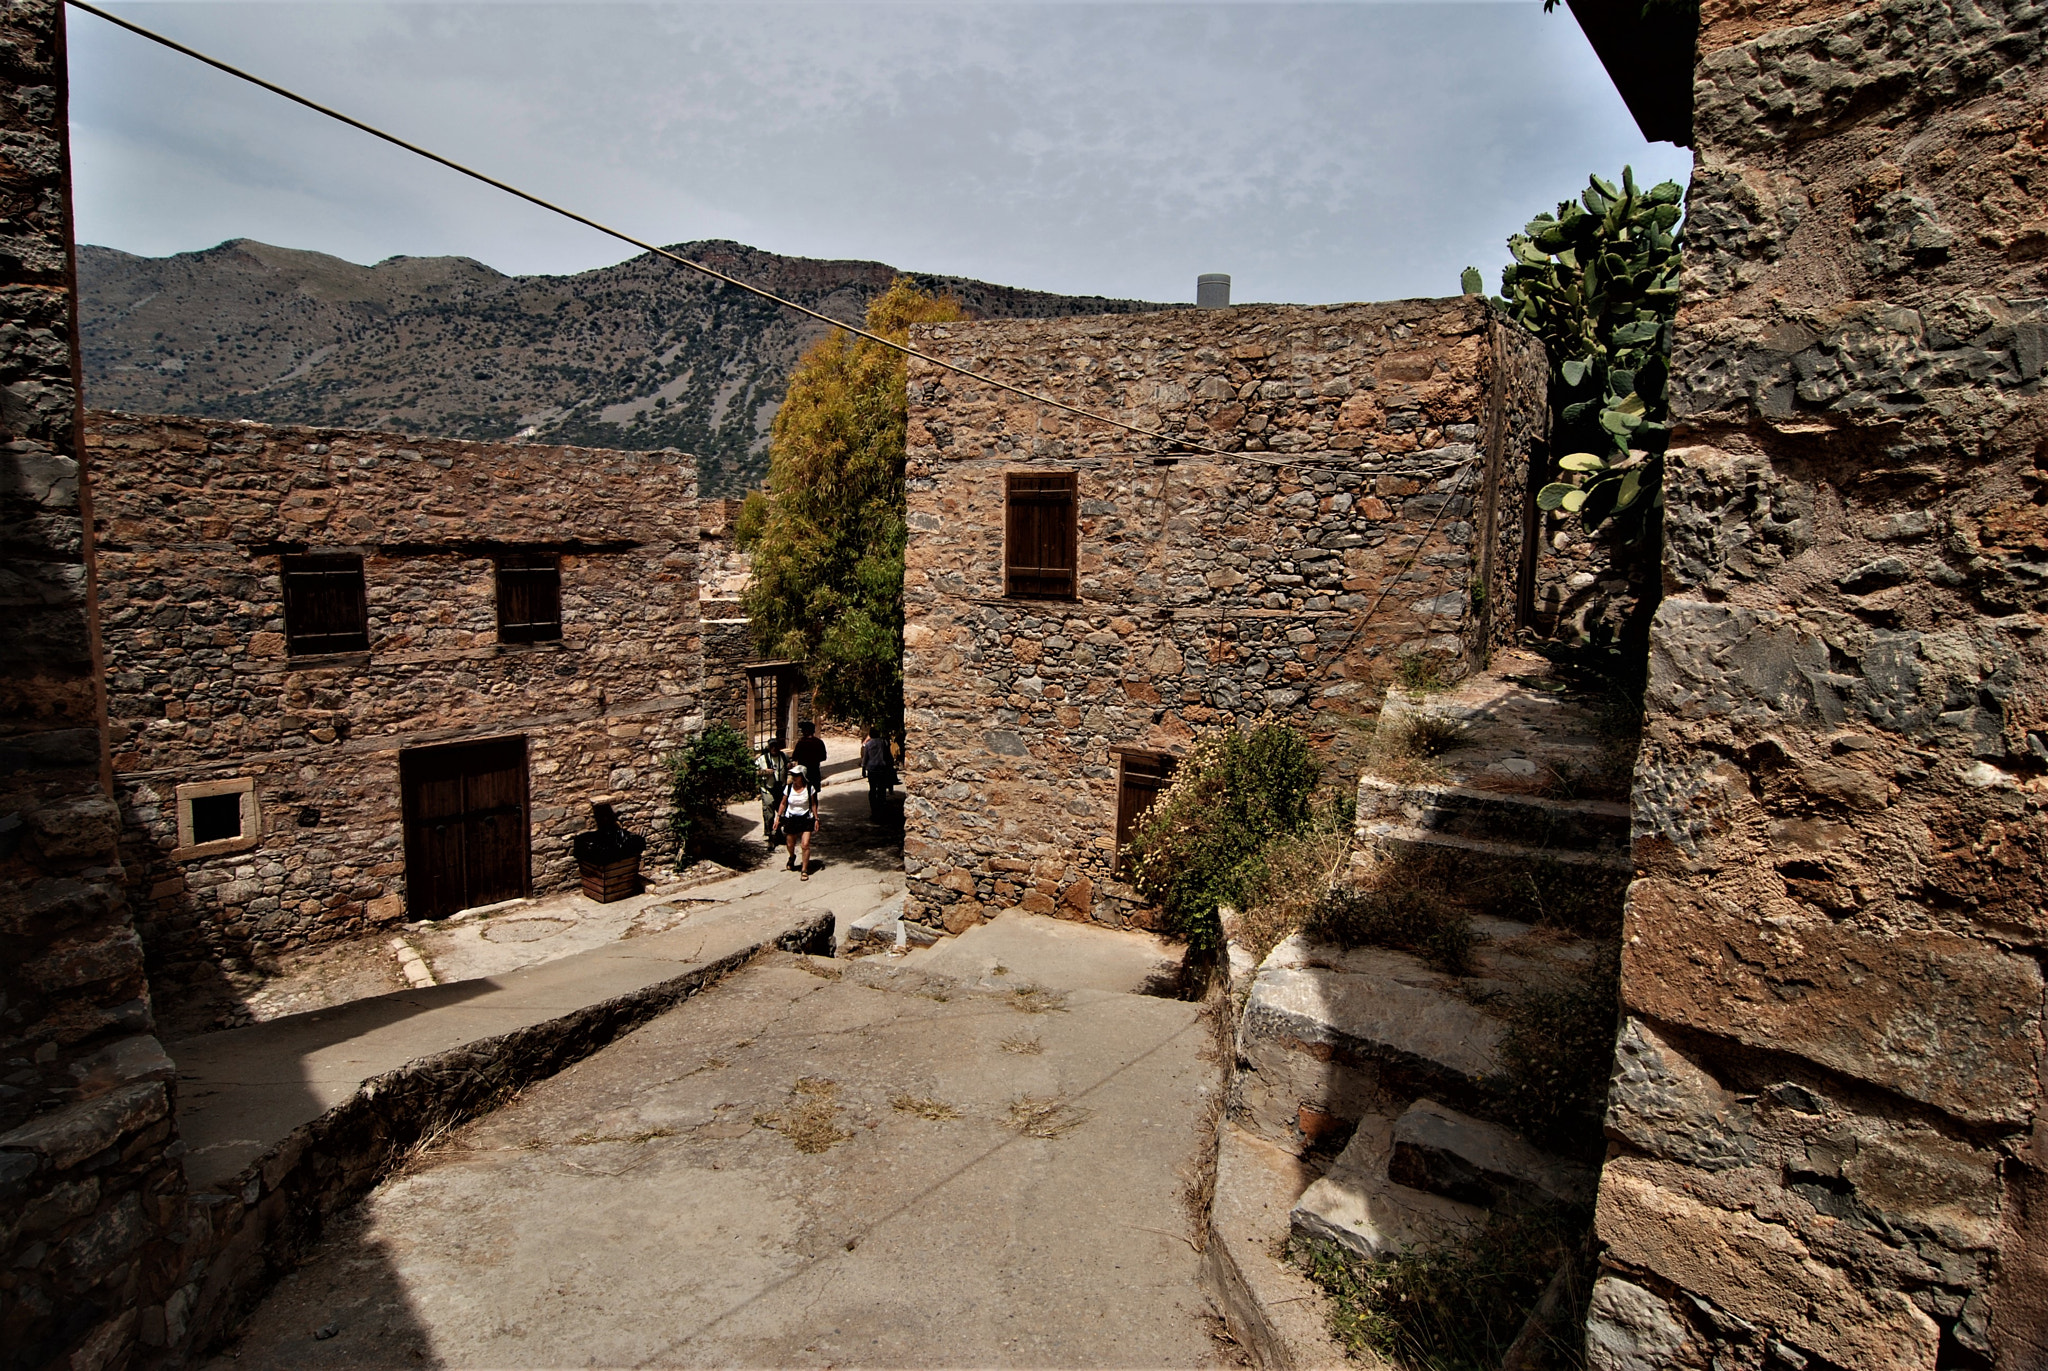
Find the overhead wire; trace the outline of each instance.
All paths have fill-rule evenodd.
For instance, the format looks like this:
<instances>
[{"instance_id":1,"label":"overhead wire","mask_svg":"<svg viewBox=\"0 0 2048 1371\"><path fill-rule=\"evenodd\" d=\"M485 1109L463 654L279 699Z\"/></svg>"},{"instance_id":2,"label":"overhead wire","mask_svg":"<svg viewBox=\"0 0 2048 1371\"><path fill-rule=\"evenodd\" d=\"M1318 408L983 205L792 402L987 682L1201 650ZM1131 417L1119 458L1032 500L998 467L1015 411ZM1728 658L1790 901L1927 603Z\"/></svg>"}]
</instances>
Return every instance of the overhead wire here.
<instances>
[{"instance_id":1,"label":"overhead wire","mask_svg":"<svg viewBox=\"0 0 2048 1371\"><path fill-rule=\"evenodd\" d=\"M1106 425L1144 438L1232 460L1250 460L1285 466L1310 465L1244 453L1233 453L1181 436L1146 428L1089 411L946 360L826 314L630 234L433 151L94 5L86 0L64 0L70 6L264 90L543 209L777 305L947 371L1089 421Z\"/></svg>"},{"instance_id":2,"label":"overhead wire","mask_svg":"<svg viewBox=\"0 0 2048 1371\"><path fill-rule=\"evenodd\" d=\"M1148 429L1090 411L943 359L836 318L637 237L419 145L82 0L65 0L66 4L180 54L498 190L744 292L941 369L1068 414L1158 442L1230 460L1277 467L1334 469L1355 472L1357 466L1223 450L1179 435ZM1418 541L1401 573L1383 586L1372 606L1359 621L1345 647L1376 612L1455 501L1455 490L1447 491L1422 539Z\"/></svg>"}]
</instances>

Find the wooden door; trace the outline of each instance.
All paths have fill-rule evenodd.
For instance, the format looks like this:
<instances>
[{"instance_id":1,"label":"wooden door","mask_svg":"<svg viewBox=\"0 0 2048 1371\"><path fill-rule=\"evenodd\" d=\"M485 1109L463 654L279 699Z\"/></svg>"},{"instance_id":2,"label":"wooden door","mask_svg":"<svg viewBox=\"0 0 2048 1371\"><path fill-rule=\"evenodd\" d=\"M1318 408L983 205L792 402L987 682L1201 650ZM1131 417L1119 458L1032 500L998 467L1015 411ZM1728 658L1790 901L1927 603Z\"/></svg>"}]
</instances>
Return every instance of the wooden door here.
<instances>
[{"instance_id":1,"label":"wooden door","mask_svg":"<svg viewBox=\"0 0 2048 1371\"><path fill-rule=\"evenodd\" d=\"M1123 850L1161 792L1166 788L1179 761L1171 755L1127 751L1118 754L1118 793L1112 875L1129 876Z\"/></svg>"},{"instance_id":2,"label":"wooden door","mask_svg":"<svg viewBox=\"0 0 2048 1371\"><path fill-rule=\"evenodd\" d=\"M517 737L476 743L407 750L400 754L409 914L413 919L445 917L466 908L523 896L530 892L526 739Z\"/></svg>"}]
</instances>

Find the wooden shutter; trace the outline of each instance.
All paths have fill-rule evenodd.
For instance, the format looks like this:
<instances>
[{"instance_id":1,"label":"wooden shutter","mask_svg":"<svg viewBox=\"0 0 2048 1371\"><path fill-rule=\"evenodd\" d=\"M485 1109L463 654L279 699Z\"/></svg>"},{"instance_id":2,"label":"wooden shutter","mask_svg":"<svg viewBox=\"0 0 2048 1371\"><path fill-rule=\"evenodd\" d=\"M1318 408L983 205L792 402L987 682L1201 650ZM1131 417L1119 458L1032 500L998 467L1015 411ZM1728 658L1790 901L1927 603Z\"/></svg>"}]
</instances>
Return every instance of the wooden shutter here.
<instances>
[{"instance_id":1,"label":"wooden shutter","mask_svg":"<svg viewBox=\"0 0 2048 1371\"><path fill-rule=\"evenodd\" d=\"M284 557L283 574L287 649L291 654L313 654L368 650L367 615L362 558L351 554L308 554Z\"/></svg>"},{"instance_id":2,"label":"wooden shutter","mask_svg":"<svg viewBox=\"0 0 2048 1371\"><path fill-rule=\"evenodd\" d=\"M1124 850L1132 835L1163 789L1167 786L1179 760L1171 755L1129 752L1118 754L1118 787L1113 874L1124 875Z\"/></svg>"},{"instance_id":3,"label":"wooden shutter","mask_svg":"<svg viewBox=\"0 0 2048 1371\"><path fill-rule=\"evenodd\" d=\"M1076 508L1077 483L1075 473L1011 473L1006 476L1005 594L1015 597L1077 599L1076 562L1077 531Z\"/></svg>"},{"instance_id":4,"label":"wooden shutter","mask_svg":"<svg viewBox=\"0 0 2048 1371\"><path fill-rule=\"evenodd\" d=\"M551 555L507 554L496 561L496 581L499 639L504 642L528 642L560 639L561 635L559 559Z\"/></svg>"}]
</instances>

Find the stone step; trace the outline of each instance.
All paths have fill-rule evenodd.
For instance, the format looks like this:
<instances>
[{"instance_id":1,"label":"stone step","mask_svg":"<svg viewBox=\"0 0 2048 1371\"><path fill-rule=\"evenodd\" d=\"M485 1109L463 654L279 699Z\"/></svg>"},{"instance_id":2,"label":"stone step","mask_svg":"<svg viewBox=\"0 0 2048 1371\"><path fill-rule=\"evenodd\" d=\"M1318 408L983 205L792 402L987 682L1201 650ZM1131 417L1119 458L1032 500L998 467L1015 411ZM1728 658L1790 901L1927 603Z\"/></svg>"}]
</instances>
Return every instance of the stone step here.
<instances>
[{"instance_id":1,"label":"stone step","mask_svg":"<svg viewBox=\"0 0 2048 1371\"><path fill-rule=\"evenodd\" d=\"M1630 872L1634 868L1628 851L1582 850L1537 847L1524 843L1442 833L1401 823L1381 821L1360 824L1357 837L1363 849L1389 859L1405 854L1422 855L1446 852L1522 865L1549 863L1605 872Z\"/></svg>"},{"instance_id":2,"label":"stone step","mask_svg":"<svg viewBox=\"0 0 2048 1371\"><path fill-rule=\"evenodd\" d=\"M1562 800L1448 784L1402 785L1369 776L1361 779L1358 792L1358 816L1361 824L1383 822L1447 836L1516 843L1543 850L1564 849L1627 855L1630 836L1630 806L1610 801Z\"/></svg>"},{"instance_id":3,"label":"stone step","mask_svg":"<svg viewBox=\"0 0 2048 1371\"><path fill-rule=\"evenodd\" d=\"M1483 1107L1485 1079L1496 1071L1500 1024L1463 994L1458 979L1440 974L1411 954L1379 948L1344 949L1309 943L1297 935L1273 949L1253 979L1239 1027L1232 1113L1241 1125L1297 1153L1332 1141L1368 1113L1424 1095Z\"/></svg>"},{"instance_id":4,"label":"stone step","mask_svg":"<svg viewBox=\"0 0 2048 1371\"><path fill-rule=\"evenodd\" d=\"M1591 1203L1598 1177L1589 1169L1540 1151L1512 1130L1458 1112L1426 1098L1411 1105L1394 1124L1386 1174L1396 1183L1466 1203L1491 1207L1513 1200L1539 1199L1574 1205Z\"/></svg>"},{"instance_id":5,"label":"stone step","mask_svg":"<svg viewBox=\"0 0 2048 1371\"><path fill-rule=\"evenodd\" d=\"M941 931L902 918L906 900L901 894L847 921L839 928L835 948L836 955L932 946L941 937Z\"/></svg>"},{"instance_id":6,"label":"stone step","mask_svg":"<svg viewBox=\"0 0 2048 1371\"><path fill-rule=\"evenodd\" d=\"M1290 1212L1290 1231L1298 1238L1333 1242L1371 1260L1393 1256L1411 1248L1436 1245L1485 1220L1486 1209L1402 1184L1387 1175L1395 1120L1377 1112L1361 1119L1353 1136L1327 1173L1308 1186Z\"/></svg>"}]
</instances>

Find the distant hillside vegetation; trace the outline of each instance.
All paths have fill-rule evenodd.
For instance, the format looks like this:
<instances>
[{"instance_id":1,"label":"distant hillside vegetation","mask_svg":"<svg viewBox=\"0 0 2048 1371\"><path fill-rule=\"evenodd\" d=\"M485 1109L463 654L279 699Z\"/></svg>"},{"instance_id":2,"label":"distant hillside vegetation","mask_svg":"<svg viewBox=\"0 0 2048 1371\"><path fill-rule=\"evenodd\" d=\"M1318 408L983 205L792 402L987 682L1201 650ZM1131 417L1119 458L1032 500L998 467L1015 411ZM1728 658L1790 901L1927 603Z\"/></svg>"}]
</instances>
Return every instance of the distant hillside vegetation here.
<instances>
[{"instance_id":1,"label":"distant hillside vegetation","mask_svg":"<svg viewBox=\"0 0 2048 1371\"><path fill-rule=\"evenodd\" d=\"M84 244L78 250L86 402L94 407L496 439L530 430L537 439L635 450L673 446L698 455L705 495L740 495L765 474L768 429L798 355L826 327L646 253L614 266L567 276L507 276L466 258L393 258L368 268L323 254L236 240L205 251L152 259ZM722 240L676 245L672 250L835 317L854 322L899 273L883 263L788 258ZM1038 317L1147 311L1166 307L1137 301L1056 295L911 272L922 289L950 292L976 317Z\"/></svg>"}]
</instances>

